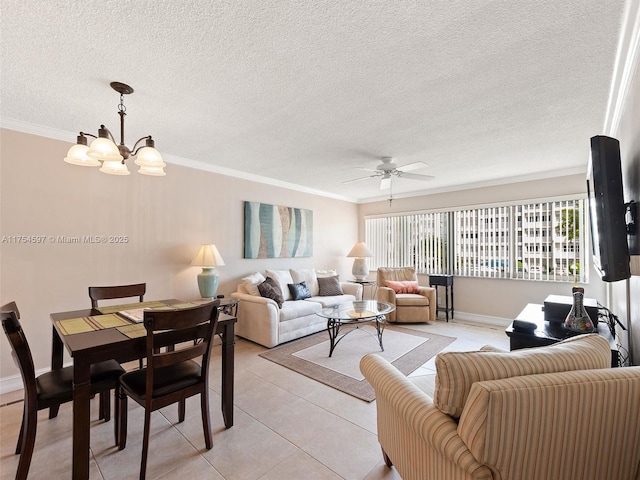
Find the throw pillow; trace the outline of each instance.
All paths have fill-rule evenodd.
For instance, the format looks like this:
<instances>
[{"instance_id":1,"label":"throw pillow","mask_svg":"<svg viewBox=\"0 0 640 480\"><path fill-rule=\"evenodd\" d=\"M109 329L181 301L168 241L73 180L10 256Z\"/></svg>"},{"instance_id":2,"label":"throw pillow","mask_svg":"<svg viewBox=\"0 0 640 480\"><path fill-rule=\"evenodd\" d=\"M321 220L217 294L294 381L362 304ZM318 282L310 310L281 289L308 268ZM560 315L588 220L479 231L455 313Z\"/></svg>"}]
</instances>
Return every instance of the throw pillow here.
<instances>
[{"instance_id":1,"label":"throw pillow","mask_svg":"<svg viewBox=\"0 0 640 480\"><path fill-rule=\"evenodd\" d=\"M316 271L313 269L289 269L294 283L298 283L305 282L312 296L317 296L319 292Z\"/></svg>"},{"instance_id":2,"label":"throw pillow","mask_svg":"<svg viewBox=\"0 0 640 480\"><path fill-rule=\"evenodd\" d=\"M339 277L338 275L330 277L318 277L319 292L319 296L332 296L343 295L343 292L339 282Z\"/></svg>"},{"instance_id":3,"label":"throw pillow","mask_svg":"<svg viewBox=\"0 0 640 480\"><path fill-rule=\"evenodd\" d=\"M266 277L270 277L274 279L279 284L280 288L284 301L291 299L291 295L287 285L290 283L295 283L291 276L289 270L265 270Z\"/></svg>"},{"instance_id":4,"label":"throw pillow","mask_svg":"<svg viewBox=\"0 0 640 480\"><path fill-rule=\"evenodd\" d=\"M416 294L419 292L419 286L417 281L398 281L386 280L385 283L386 286L393 289L397 294L407 293L411 293Z\"/></svg>"},{"instance_id":5,"label":"throw pillow","mask_svg":"<svg viewBox=\"0 0 640 480\"><path fill-rule=\"evenodd\" d=\"M271 277L267 277L265 281L258 285L258 289L262 297L269 298L273 300L277 303L279 308L281 308L284 301L278 282Z\"/></svg>"},{"instance_id":6,"label":"throw pillow","mask_svg":"<svg viewBox=\"0 0 640 480\"><path fill-rule=\"evenodd\" d=\"M241 284L248 293L255 296L261 296L257 286L265 280L265 276L260 273L261 272L257 272L253 274L243 278L242 277Z\"/></svg>"},{"instance_id":7,"label":"throw pillow","mask_svg":"<svg viewBox=\"0 0 640 480\"><path fill-rule=\"evenodd\" d=\"M305 282L304 281L299 283L293 284L288 284L289 289L293 300L303 300L312 296Z\"/></svg>"},{"instance_id":8,"label":"throw pillow","mask_svg":"<svg viewBox=\"0 0 640 480\"><path fill-rule=\"evenodd\" d=\"M546 347L524 349L503 353L496 353L491 351L471 352L448 352L439 354L436 358L436 378L433 402L438 409L456 419L461 415L473 383L488 380L495 380L517 376L578 370L609 368L611 364L611 353L608 341L597 334L588 334L574 337Z\"/></svg>"}]
</instances>

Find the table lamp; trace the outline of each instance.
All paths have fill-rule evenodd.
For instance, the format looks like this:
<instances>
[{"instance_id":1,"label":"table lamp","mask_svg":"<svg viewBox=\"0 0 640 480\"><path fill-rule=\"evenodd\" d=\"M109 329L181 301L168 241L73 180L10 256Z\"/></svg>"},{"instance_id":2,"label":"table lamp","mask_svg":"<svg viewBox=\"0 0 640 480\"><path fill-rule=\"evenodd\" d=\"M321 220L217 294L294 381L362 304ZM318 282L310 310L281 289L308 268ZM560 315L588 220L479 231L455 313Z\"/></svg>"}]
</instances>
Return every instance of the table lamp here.
<instances>
[{"instance_id":1,"label":"table lamp","mask_svg":"<svg viewBox=\"0 0 640 480\"><path fill-rule=\"evenodd\" d=\"M353 275L357 281L364 281L366 276L369 274L369 270L366 258L374 256L364 242L357 242L348 254L347 257L355 257L352 272Z\"/></svg>"},{"instance_id":2,"label":"table lamp","mask_svg":"<svg viewBox=\"0 0 640 480\"><path fill-rule=\"evenodd\" d=\"M215 271L215 267L225 265L224 261L219 252L214 244L202 244L198 252L191 263L192 266L198 266L202 267L202 271L197 277L200 294L202 298L214 298L218 289L219 277Z\"/></svg>"}]
</instances>

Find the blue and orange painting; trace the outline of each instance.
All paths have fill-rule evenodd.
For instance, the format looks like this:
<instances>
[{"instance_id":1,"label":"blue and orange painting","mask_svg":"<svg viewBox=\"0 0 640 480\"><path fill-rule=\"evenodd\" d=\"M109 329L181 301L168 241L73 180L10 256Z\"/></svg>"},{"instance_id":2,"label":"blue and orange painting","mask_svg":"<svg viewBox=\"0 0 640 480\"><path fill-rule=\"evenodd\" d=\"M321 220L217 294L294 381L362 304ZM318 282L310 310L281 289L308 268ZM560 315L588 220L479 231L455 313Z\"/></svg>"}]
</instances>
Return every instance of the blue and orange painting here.
<instances>
[{"instance_id":1,"label":"blue and orange painting","mask_svg":"<svg viewBox=\"0 0 640 480\"><path fill-rule=\"evenodd\" d=\"M244 258L272 258L311 257L313 253L313 210L272 205L263 203L244 201Z\"/></svg>"}]
</instances>

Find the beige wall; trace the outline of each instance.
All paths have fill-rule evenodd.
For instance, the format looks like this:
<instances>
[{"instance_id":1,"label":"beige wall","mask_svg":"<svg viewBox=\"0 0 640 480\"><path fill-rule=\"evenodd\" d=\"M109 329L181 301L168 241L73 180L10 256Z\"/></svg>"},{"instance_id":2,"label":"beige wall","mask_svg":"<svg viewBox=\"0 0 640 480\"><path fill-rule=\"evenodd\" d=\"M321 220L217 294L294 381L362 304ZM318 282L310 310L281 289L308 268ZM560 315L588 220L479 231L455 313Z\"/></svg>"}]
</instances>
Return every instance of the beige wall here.
<instances>
[{"instance_id":1,"label":"beige wall","mask_svg":"<svg viewBox=\"0 0 640 480\"><path fill-rule=\"evenodd\" d=\"M29 340L37 369L50 366L51 325L48 313L89 307L87 286L147 282L147 299L177 298L186 299L199 297L195 276L201 269L188 265L201 243L216 243L227 265L218 269L221 279L219 294L233 293L240 278L249 273L267 268L312 267L338 270L344 278L350 277L351 263L345 256L357 240L357 205L350 203L174 165L167 166L167 176L162 178L139 175L133 170L129 177L106 176L93 168L73 166L62 162L70 143L3 129L0 133L0 236L44 235L44 244L8 243L7 238L0 246L0 305L15 299L21 311L23 325ZM253 260L243 259L243 200L312 209L314 216L314 258ZM128 242L120 244L68 244L49 240L49 237L85 235L128 236ZM0 379L17 374L5 339L0 339Z\"/></svg>"},{"instance_id":2,"label":"beige wall","mask_svg":"<svg viewBox=\"0 0 640 480\"><path fill-rule=\"evenodd\" d=\"M412 211L424 211L466 206L544 198L576 194L586 194L585 174L567 176L498 186L465 190L394 200L390 207L388 201L363 204L359 207L360 225L360 237L364 239L364 220L365 216ZM542 282L522 280L480 279L468 277L456 277L454 281L455 301L455 309L462 316L484 316L488 322L493 318L500 320L515 318L527 303L542 303L548 294L571 295L572 283ZM601 303L606 303L604 285L591 268L589 283L584 285L586 297L597 298ZM420 276L420 283L428 286L428 276ZM588 142L584 150L588 155Z\"/></svg>"}]
</instances>

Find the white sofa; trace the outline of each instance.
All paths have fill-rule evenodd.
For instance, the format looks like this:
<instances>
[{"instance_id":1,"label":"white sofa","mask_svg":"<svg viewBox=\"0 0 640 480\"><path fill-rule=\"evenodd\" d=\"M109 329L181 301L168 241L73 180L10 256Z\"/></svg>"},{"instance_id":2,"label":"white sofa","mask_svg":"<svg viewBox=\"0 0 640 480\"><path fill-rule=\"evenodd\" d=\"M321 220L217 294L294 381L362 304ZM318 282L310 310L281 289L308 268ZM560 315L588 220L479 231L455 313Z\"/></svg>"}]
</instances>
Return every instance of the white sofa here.
<instances>
[{"instance_id":1,"label":"white sofa","mask_svg":"<svg viewBox=\"0 0 640 480\"><path fill-rule=\"evenodd\" d=\"M289 270L266 270L264 274L259 272L245 277L231 296L238 300L236 335L247 339L269 348L326 329L327 320L316 314L325 306L362 299L362 286L356 283L338 282L344 294L327 296L321 294L318 276L322 278L335 276L335 272L319 272L313 269L291 269ZM256 288L266 277L271 277L279 284L284 300L280 308L274 299L262 297ZM293 300L287 284L296 284L305 281L312 297L301 300Z\"/></svg>"}]
</instances>

